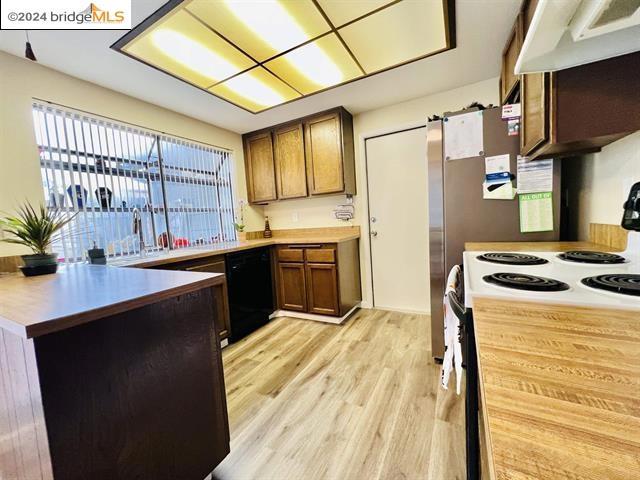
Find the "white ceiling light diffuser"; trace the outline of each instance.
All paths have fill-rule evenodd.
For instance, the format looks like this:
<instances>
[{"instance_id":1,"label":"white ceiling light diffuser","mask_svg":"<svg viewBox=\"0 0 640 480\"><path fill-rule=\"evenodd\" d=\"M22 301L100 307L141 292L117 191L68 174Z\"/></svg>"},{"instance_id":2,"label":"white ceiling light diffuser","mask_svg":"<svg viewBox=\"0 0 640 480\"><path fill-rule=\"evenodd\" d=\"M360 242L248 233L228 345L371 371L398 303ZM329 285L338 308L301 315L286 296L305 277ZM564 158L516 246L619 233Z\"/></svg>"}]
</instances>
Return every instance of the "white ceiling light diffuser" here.
<instances>
[{"instance_id":1,"label":"white ceiling light diffuser","mask_svg":"<svg viewBox=\"0 0 640 480\"><path fill-rule=\"evenodd\" d=\"M414 0L361 0L345 8L345 3L333 0L172 0L115 43L112 48L254 113L376 73L450 49L455 47L453 0L418 1Z\"/></svg>"}]
</instances>

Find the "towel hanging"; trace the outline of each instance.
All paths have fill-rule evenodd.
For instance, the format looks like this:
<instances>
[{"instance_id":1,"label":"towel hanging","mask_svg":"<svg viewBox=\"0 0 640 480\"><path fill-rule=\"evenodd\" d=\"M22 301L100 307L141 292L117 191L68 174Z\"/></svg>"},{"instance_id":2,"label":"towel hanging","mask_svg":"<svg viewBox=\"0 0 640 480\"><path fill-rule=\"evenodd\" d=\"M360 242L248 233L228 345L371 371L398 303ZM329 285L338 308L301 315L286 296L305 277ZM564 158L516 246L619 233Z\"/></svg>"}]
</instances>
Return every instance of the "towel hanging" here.
<instances>
[{"instance_id":1,"label":"towel hanging","mask_svg":"<svg viewBox=\"0 0 640 480\"><path fill-rule=\"evenodd\" d=\"M448 389L448 385L451 372L455 369L456 377L456 394L460 394L462 375L462 360L461 329L460 320L455 314L450 304L448 295L451 291L455 292L458 279L460 276L460 267L457 265L453 267L448 276L443 300L444 320L444 339L445 349L441 375L441 384L444 389Z\"/></svg>"}]
</instances>

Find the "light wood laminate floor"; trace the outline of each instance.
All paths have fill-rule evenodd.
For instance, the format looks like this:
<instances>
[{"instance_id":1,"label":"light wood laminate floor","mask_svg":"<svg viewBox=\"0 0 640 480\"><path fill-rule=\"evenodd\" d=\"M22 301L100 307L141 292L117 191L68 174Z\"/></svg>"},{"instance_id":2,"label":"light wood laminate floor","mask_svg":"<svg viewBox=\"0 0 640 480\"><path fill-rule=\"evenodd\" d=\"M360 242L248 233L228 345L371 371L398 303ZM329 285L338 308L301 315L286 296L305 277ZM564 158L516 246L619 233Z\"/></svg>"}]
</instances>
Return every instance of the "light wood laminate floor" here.
<instances>
[{"instance_id":1,"label":"light wood laminate floor","mask_svg":"<svg viewBox=\"0 0 640 480\"><path fill-rule=\"evenodd\" d=\"M231 435L231 453L215 471L212 478L219 480L270 479L286 480L337 479L343 480L404 479L452 480L465 478L464 423L464 401L453 390L445 391L438 387L440 367L433 362L430 353L429 316L372 310L360 310L342 326L289 318L279 318L240 342L225 349L223 355Z\"/></svg>"}]
</instances>

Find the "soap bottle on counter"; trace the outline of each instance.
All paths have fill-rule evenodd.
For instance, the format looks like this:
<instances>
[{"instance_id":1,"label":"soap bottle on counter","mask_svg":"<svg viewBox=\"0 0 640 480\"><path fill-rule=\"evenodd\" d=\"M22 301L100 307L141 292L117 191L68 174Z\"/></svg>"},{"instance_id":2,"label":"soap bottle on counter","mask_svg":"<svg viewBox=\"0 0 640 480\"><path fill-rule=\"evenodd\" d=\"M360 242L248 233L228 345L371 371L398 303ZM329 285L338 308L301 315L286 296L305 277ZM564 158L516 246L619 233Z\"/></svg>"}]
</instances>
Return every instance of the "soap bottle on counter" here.
<instances>
[{"instance_id":1,"label":"soap bottle on counter","mask_svg":"<svg viewBox=\"0 0 640 480\"><path fill-rule=\"evenodd\" d=\"M265 238L270 238L272 237L272 233L269 222L268 216L266 216L265 219L265 226L263 234L264 239Z\"/></svg>"}]
</instances>

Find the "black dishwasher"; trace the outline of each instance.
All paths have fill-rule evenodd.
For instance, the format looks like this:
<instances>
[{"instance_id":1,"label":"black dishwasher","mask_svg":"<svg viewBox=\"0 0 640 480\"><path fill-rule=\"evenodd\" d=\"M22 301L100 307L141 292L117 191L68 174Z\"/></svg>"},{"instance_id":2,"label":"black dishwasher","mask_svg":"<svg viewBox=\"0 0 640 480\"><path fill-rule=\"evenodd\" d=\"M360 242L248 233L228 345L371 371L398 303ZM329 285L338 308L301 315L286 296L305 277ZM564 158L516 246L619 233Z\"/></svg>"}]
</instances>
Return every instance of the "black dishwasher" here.
<instances>
[{"instance_id":1,"label":"black dishwasher","mask_svg":"<svg viewBox=\"0 0 640 480\"><path fill-rule=\"evenodd\" d=\"M271 270L270 248L263 248L247 250L226 255L226 267L231 329L230 342L236 342L267 323L270 315L274 310L274 305Z\"/></svg>"}]
</instances>

